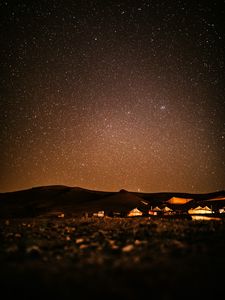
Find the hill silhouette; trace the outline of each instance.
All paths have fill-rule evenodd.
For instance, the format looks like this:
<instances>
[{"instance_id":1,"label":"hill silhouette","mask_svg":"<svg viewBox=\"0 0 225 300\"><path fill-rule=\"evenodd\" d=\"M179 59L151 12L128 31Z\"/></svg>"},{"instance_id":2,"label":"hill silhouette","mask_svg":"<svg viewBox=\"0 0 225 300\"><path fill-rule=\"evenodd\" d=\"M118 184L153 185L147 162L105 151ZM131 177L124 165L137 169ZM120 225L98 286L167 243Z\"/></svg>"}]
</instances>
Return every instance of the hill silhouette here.
<instances>
[{"instance_id":1,"label":"hill silhouette","mask_svg":"<svg viewBox=\"0 0 225 300\"><path fill-rule=\"evenodd\" d=\"M110 192L90 190L77 187L72 187L56 185L52 186L47 186L35 187L30 189L5 193L0 193L0 205L1 217L31 217L38 216L57 210L63 211L67 214L81 214L85 212L92 212L98 210L112 211L115 210L125 211L136 207L140 207L146 209L147 205L151 206L168 204L168 200L174 197L178 197L186 199L194 199L187 203L178 205L175 207L184 208L191 207L195 205L203 205L207 202L207 205L212 205L216 207L221 207L225 205L225 191L218 191L213 193L203 194L175 193L168 192L158 193L148 193L130 192L123 189L118 192Z\"/></svg>"}]
</instances>

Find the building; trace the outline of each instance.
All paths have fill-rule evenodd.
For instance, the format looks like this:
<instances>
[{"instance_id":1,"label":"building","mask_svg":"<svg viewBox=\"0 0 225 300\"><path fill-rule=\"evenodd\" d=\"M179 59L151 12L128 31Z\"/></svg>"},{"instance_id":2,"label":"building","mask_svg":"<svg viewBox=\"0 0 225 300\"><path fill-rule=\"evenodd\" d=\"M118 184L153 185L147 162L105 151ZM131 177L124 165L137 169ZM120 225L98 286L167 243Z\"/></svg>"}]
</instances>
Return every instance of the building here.
<instances>
[{"instance_id":1,"label":"building","mask_svg":"<svg viewBox=\"0 0 225 300\"><path fill-rule=\"evenodd\" d=\"M194 199L188 198L177 197L174 197L170 198L167 202L167 203L172 204L185 204L191 201L192 200Z\"/></svg>"},{"instance_id":2,"label":"building","mask_svg":"<svg viewBox=\"0 0 225 300\"><path fill-rule=\"evenodd\" d=\"M135 208L129 212L127 216L130 217L138 216L142 216L144 214L137 208Z\"/></svg>"},{"instance_id":3,"label":"building","mask_svg":"<svg viewBox=\"0 0 225 300\"><path fill-rule=\"evenodd\" d=\"M157 206L154 208L149 210L148 213L150 215L157 215L161 213L163 211Z\"/></svg>"},{"instance_id":4,"label":"building","mask_svg":"<svg viewBox=\"0 0 225 300\"><path fill-rule=\"evenodd\" d=\"M198 207L189 209L188 212L190 214L210 214L214 213L212 209L211 209L207 206L203 207L199 206Z\"/></svg>"},{"instance_id":5,"label":"building","mask_svg":"<svg viewBox=\"0 0 225 300\"><path fill-rule=\"evenodd\" d=\"M174 211L170 208L166 206L162 209L163 214L167 215L168 214L172 214L173 212Z\"/></svg>"},{"instance_id":6,"label":"building","mask_svg":"<svg viewBox=\"0 0 225 300\"><path fill-rule=\"evenodd\" d=\"M104 211L100 211L93 213L93 216L96 217L104 217Z\"/></svg>"},{"instance_id":7,"label":"building","mask_svg":"<svg viewBox=\"0 0 225 300\"><path fill-rule=\"evenodd\" d=\"M219 209L219 213L225 213L225 207L223 207Z\"/></svg>"}]
</instances>

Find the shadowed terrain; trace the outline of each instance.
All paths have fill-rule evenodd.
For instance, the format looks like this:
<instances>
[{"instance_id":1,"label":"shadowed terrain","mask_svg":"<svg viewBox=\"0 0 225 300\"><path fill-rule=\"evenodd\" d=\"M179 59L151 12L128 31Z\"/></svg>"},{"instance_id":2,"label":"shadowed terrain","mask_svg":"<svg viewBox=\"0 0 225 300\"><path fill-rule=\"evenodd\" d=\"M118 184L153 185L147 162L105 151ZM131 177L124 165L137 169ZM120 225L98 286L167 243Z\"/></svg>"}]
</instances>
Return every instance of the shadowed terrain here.
<instances>
[{"instance_id":1,"label":"shadowed terrain","mask_svg":"<svg viewBox=\"0 0 225 300\"><path fill-rule=\"evenodd\" d=\"M61 210L68 216L77 215L81 215L86 212L93 212L97 210L104 210L108 212L115 210L120 211L126 211L138 207L147 209L152 206L165 204L170 206L179 210L183 210L196 205L212 205L217 209L225 205L225 191L219 191L214 193L202 194L174 193L138 193L121 190L118 192L108 192L88 190L77 187L57 186L43 186L25 190L0 194L0 207L1 217L23 217L40 216L52 211ZM173 197L180 197L189 199L193 199L186 204L180 205L169 204L168 200Z\"/></svg>"},{"instance_id":2,"label":"shadowed terrain","mask_svg":"<svg viewBox=\"0 0 225 300\"><path fill-rule=\"evenodd\" d=\"M160 299L180 299L181 295L185 299L191 299L200 293L202 297L208 296L212 297L219 296L222 292L225 261L224 257L225 245L225 221L213 222L195 222L188 220L176 220L141 218L83 218L50 220L46 218L0 220L1 240L0 260L1 268L0 277L1 291L7 299L20 296L24 299L39 299L43 298L58 299L89 299L95 297L103 297L109 299L137 299L141 296L151 295Z\"/></svg>"},{"instance_id":3,"label":"shadowed terrain","mask_svg":"<svg viewBox=\"0 0 225 300\"><path fill-rule=\"evenodd\" d=\"M111 211L127 211L136 207L144 208L156 205L169 205L178 209L186 209L190 206L209 203L214 203L214 209L224 206L224 191L208 194L159 193L147 194L130 192L123 190L116 192L103 192L60 186L50 186L3 194L0 195L0 210L1 214L0 223L0 262L1 266L0 279L0 288L6 299L18 297L25 299L39 299L43 298L58 299L86 299L103 297L109 299L138 299L142 297L164 299L190 299L199 294L203 297L218 297L222 295L223 277L225 262L224 256L225 248L225 222L223 217L218 221L194 221L190 219L168 218L157 216L133 217L112 217L106 216L102 218L88 216L85 212L94 212L102 209L109 213ZM181 205L167 203L171 197L179 197L191 200ZM60 210L65 213L64 218L50 218L48 213Z\"/></svg>"}]
</instances>

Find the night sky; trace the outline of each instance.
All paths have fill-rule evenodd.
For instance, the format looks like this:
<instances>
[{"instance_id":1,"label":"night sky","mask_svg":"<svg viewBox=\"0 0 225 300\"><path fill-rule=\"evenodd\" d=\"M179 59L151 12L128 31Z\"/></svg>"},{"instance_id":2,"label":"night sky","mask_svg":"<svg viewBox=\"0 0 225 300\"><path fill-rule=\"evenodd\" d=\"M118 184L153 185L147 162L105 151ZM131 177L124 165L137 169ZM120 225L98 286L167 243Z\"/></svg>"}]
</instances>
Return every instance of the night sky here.
<instances>
[{"instance_id":1,"label":"night sky","mask_svg":"<svg viewBox=\"0 0 225 300\"><path fill-rule=\"evenodd\" d=\"M200 193L225 189L225 73L224 42L225 1L84 1L40 1L0 1L0 35L1 75L0 110L1 115L0 130L0 192L10 191L44 185L59 184L101 190L117 191L122 188L133 191L150 192L174 191Z\"/></svg>"}]
</instances>

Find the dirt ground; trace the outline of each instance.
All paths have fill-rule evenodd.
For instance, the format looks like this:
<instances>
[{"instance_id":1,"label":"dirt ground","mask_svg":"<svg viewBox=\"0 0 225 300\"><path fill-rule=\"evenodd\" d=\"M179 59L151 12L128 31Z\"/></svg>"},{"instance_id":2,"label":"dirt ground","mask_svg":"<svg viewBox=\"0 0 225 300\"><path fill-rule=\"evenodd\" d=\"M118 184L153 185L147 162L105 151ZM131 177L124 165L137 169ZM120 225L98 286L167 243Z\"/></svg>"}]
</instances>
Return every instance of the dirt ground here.
<instances>
[{"instance_id":1,"label":"dirt ground","mask_svg":"<svg viewBox=\"0 0 225 300\"><path fill-rule=\"evenodd\" d=\"M153 299L153 296L161 299L196 298L198 294L203 298L223 296L224 292L225 255L225 221L199 221L153 218L107 218L47 219L22 219L0 220L0 262L1 268L0 277L1 293L5 295L5 299L20 296L24 299L39 299L45 297L55 299L88 299L95 297L111 299L119 298L128 299L138 299L143 297Z\"/></svg>"}]
</instances>

